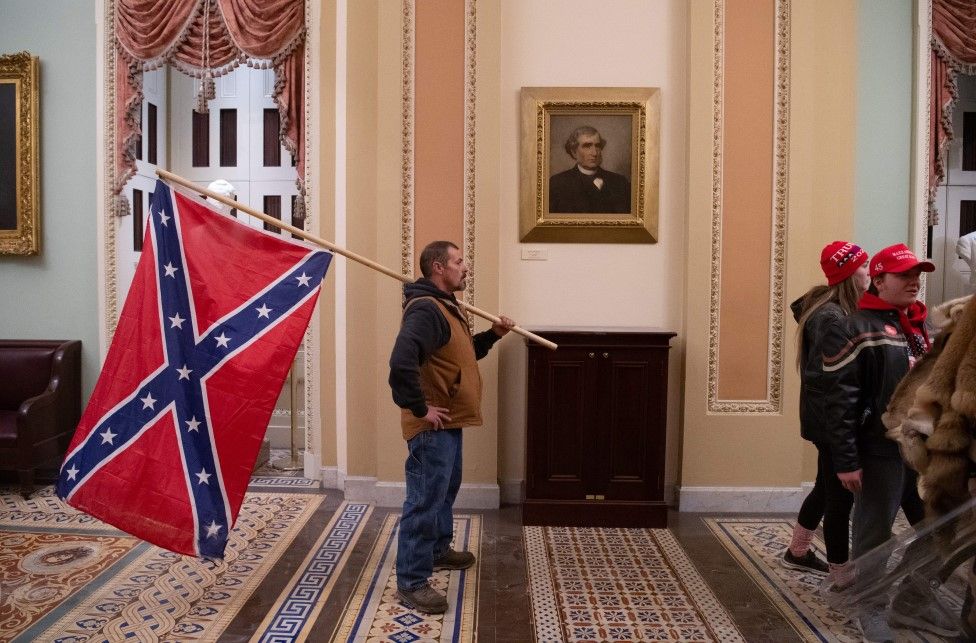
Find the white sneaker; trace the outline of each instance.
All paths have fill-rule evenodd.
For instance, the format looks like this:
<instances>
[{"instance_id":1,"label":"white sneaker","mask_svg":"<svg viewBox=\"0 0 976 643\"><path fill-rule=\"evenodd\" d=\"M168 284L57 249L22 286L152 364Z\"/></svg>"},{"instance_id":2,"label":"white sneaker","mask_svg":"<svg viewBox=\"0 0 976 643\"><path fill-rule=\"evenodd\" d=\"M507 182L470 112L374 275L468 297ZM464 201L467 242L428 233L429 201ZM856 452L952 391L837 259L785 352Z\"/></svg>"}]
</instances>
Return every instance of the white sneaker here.
<instances>
[{"instance_id":1,"label":"white sneaker","mask_svg":"<svg viewBox=\"0 0 976 643\"><path fill-rule=\"evenodd\" d=\"M958 635L961 623L960 618L952 616L934 600L934 597L907 583L903 583L892 602L889 617L889 623L893 626L933 633L944 638L950 638Z\"/></svg>"},{"instance_id":2,"label":"white sneaker","mask_svg":"<svg viewBox=\"0 0 976 643\"><path fill-rule=\"evenodd\" d=\"M887 621L887 616L883 607L876 607L863 612L857 617L857 623L865 643L894 643L894 634Z\"/></svg>"}]
</instances>

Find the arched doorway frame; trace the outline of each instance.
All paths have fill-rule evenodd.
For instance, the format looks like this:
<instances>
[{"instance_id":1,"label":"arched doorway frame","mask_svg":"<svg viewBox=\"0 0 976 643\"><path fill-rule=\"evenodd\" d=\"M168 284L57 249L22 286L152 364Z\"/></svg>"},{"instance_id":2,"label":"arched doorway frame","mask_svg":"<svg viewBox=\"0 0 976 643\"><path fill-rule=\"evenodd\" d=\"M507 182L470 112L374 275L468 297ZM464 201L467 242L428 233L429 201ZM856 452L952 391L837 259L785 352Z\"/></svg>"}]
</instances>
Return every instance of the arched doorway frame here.
<instances>
[{"instance_id":1,"label":"arched doorway frame","mask_svg":"<svg viewBox=\"0 0 976 643\"><path fill-rule=\"evenodd\" d=\"M99 138L97 149L97 171L98 187L96 204L99 358L104 362L118 319L119 262L115 251L120 221L110 206L114 196L112 189L115 176L115 144L114 117L116 92L115 79L115 27L114 22L115 0L102 0L96 7L96 37L97 45L96 74L99 90L96 111L96 126ZM312 60L318 45L322 6L309 0L305 0L306 41L304 62L305 166L305 195L306 229L316 232L319 225L317 208L313 208L317 183L310 178L318 176L318 153L316 149L316 119L311 111L313 90L318 77L317 68L314 79ZM321 454L320 353L321 344L319 314L316 310L304 339L304 390L305 428L303 441L305 477L316 479L321 477Z\"/></svg>"},{"instance_id":2,"label":"arched doorway frame","mask_svg":"<svg viewBox=\"0 0 976 643\"><path fill-rule=\"evenodd\" d=\"M914 62L912 168L911 210L909 224L909 231L911 246L919 256L928 256L928 173L929 165L928 152L930 143L929 118L929 109L931 97L931 72L930 41L932 29L932 0L914 0L915 20L913 55ZM923 292L920 298L925 298Z\"/></svg>"}]
</instances>

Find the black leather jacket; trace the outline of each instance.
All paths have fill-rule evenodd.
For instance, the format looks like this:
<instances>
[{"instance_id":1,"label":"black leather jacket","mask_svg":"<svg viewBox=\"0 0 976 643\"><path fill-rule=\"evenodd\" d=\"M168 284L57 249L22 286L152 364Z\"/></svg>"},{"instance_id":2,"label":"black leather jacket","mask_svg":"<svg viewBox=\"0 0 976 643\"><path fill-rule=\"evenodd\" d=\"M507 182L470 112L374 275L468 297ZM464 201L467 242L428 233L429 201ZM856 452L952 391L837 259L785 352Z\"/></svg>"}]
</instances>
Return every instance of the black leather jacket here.
<instances>
[{"instance_id":1,"label":"black leather jacket","mask_svg":"<svg viewBox=\"0 0 976 643\"><path fill-rule=\"evenodd\" d=\"M908 371L910 366L908 342L900 327L897 311L881 310L859 310L854 314L827 326L823 341L823 366L825 430L837 472L850 472L861 468L860 455L866 455L900 458L897 443L887 439L881 417L897 385Z\"/></svg>"},{"instance_id":2,"label":"black leather jacket","mask_svg":"<svg viewBox=\"0 0 976 643\"><path fill-rule=\"evenodd\" d=\"M800 367L801 386L799 403L801 436L805 439L814 443L829 444L829 440L826 430L825 400L824 394L826 390L825 375L822 367L823 341L827 327L833 323L842 322L846 316L842 308L834 302L829 302L816 310L807 320L803 328L802 339L803 358ZM803 296L790 305L795 318L798 322L802 312Z\"/></svg>"}]
</instances>

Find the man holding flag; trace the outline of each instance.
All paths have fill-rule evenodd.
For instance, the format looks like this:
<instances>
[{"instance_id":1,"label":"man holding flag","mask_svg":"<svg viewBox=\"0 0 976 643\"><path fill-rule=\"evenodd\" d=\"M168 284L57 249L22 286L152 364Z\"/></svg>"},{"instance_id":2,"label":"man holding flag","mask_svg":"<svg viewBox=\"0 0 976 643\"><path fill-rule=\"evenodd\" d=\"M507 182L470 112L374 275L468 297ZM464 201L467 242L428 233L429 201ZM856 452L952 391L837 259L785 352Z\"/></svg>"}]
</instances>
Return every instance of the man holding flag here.
<instances>
[{"instance_id":1,"label":"man holding flag","mask_svg":"<svg viewBox=\"0 0 976 643\"><path fill-rule=\"evenodd\" d=\"M489 352L490 348L516 324L504 315L491 329L472 336L466 319L453 293L464 290L468 271L459 248L449 241L435 241L424 248L419 259L423 278L404 286L405 300L401 327L391 355L389 381L395 403L401 407L401 427L409 452L405 465L406 496L399 528L396 568L399 600L408 606L424 613L443 613L448 609L446 598L431 587L428 580L434 569L467 569L476 562L473 553L451 549L453 533L453 505L461 483L462 459L462 427L482 425L480 408L482 384L477 362Z\"/></svg>"},{"instance_id":2,"label":"man holding flag","mask_svg":"<svg viewBox=\"0 0 976 643\"><path fill-rule=\"evenodd\" d=\"M308 324L332 255L304 244L246 226L157 181L141 257L99 379L68 450L55 490L71 505L147 541L179 553L221 559L277 397Z\"/></svg>"}]
</instances>

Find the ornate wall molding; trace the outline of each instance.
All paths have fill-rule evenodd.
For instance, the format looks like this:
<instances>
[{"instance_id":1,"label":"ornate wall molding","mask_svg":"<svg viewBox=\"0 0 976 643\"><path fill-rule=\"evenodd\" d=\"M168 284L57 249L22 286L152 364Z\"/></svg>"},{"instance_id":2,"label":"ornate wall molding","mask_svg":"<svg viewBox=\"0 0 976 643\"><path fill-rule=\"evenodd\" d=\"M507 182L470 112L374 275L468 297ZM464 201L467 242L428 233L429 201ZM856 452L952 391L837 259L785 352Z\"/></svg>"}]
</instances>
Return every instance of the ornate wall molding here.
<instances>
[{"instance_id":1,"label":"ornate wall molding","mask_svg":"<svg viewBox=\"0 0 976 643\"><path fill-rule=\"evenodd\" d=\"M476 235L475 216L476 193L475 156L476 100L476 0L465 0L465 81L464 94L465 98L464 111L465 130L464 135L464 164L463 169L464 185L463 227L464 233L463 250L469 273L464 298L467 303L474 305L476 298L476 290L477 278L475 244ZM472 321L469 317L469 326Z\"/></svg>"},{"instance_id":2,"label":"ornate wall molding","mask_svg":"<svg viewBox=\"0 0 976 643\"><path fill-rule=\"evenodd\" d=\"M413 276L414 254L414 110L415 85L414 80L415 38L415 0L403 0L402 5L402 141L401 224L401 275Z\"/></svg>"},{"instance_id":3,"label":"ornate wall molding","mask_svg":"<svg viewBox=\"0 0 976 643\"><path fill-rule=\"evenodd\" d=\"M303 112L305 120L305 157L303 182L305 186L304 207L303 229L310 232L313 228L313 218L316 212L311 206L310 195L316 188L312 165L318 170L318 164L309 161L313 156L317 134L314 126L319 120L311 118L312 108L312 62L311 43L318 40L319 26L313 18L312 0L305 0L306 38L304 52L304 101ZM317 332L318 318L314 316L303 338L302 362L300 366L304 375L303 398L304 420L304 438L303 442L306 452L314 451L315 440L311 430L313 426L320 427L317 414L319 407L319 384L318 360L312 359L320 344L319 332Z\"/></svg>"},{"instance_id":4,"label":"ornate wall molding","mask_svg":"<svg viewBox=\"0 0 976 643\"><path fill-rule=\"evenodd\" d=\"M915 76L917 80L915 88L915 103L913 112L914 124L914 161L912 170L915 175L912 202L915 209L910 225L911 244L917 255L926 258L929 252L928 242L929 210L929 152L931 144L930 114L929 110L932 103L932 67L931 62L932 0L921 0L915 3L915 22L917 26L914 36ZM926 299L927 274L923 272L919 300Z\"/></svg>"},{"instance_id":5,"label":"ornate wall molding","mask_svg":"<svg viewBox=\"0 0 976 643\"><path fill-rule=\"evenodd\" d=\"M104 47L102 52L105 71L103 93L105 116L104 140L105 148L104 182L102 186L105 204L113 203L114 193L112 187L116 165L115 159L116 87L116 59L115 52L116 44L114 24L115 4L114 0L106 0L104 19ZM118 220L112 208L106 206L100 214L104 231L102 247L104 262L100 267L104 280L104 313L102 319L104 337L110 343L118 322L118 277L116 243ZM107 345L103 349L103 356L107 351Z\"/></svg>"},{"instance_id":6,"label":"ornate wall molding","mask_svg":"<svg viewBox=\"0 0 976 643\"><path fill-rule=\"evenodd\" d=\"M783 315L785 304L785 252L789 157L790 29L790 0L776 0L775 5L774 154L773 185L772 251L770 259L769 344L767 362L767 393L764 400L736 400L720 399L718 393L720 307L722 296L721 290L723 165L725 0L715 0L713 7L713 108L711 245L707 410L709 414L735 414L758 415L779 414L782 409L783 346Z\"/></svg>"}]
</instances>

